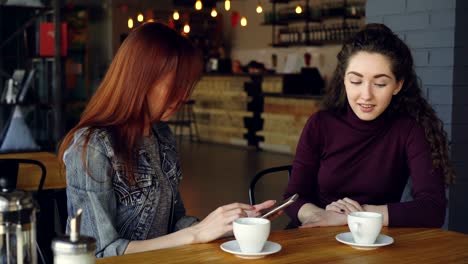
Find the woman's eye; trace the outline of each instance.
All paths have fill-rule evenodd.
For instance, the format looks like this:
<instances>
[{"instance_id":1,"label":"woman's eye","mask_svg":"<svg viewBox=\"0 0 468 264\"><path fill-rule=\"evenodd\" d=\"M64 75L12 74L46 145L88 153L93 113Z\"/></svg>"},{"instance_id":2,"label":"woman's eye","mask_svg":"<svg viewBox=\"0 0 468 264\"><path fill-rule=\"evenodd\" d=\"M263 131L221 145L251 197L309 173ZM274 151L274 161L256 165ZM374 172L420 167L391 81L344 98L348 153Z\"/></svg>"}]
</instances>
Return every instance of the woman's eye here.
<instances>
[{"instance_id":1,"label":"woman's eye","mask_svg":"<svg viewBox=\"0 0 468 264\"><path fill-rule=\"evenodd\" d=\"M361 84L363 82L357 81L350 81L350 83L357 85Z\"/></svg>"},{"instance_id":2,"label":"woman's eye","mask_svg":"<svg viewBox=\"0 0 468 264\"><path fill-rule=\"evenodd\" d=\"M384 87L387 85L385 84L380 84L376 83L374 84L378 87Z\"/></svg>"}]
</instances>

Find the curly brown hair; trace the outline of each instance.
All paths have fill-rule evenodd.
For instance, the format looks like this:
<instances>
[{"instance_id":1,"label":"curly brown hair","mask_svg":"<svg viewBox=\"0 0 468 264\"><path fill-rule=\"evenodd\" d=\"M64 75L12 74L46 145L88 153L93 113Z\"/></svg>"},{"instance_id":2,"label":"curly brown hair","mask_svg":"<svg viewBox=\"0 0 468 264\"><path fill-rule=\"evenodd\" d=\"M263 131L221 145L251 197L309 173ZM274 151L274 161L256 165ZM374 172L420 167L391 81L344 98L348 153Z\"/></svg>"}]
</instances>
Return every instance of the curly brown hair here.
<instances>
[{"instance_id":1,"label":"curly brown hair","mask_svg":"<svg viewBox=\"0 0 468 264\"><path fill-rule=\"evenodd\" d=\"M350 58L358 52L362 51L381 54L389 59L392 71L398 81L404 80L403 86L400 92L392 98L392 101L384 113L390 116L401 115L408 115L413 118L424 128L426 137L430 145L431 149L433 168L442 170L446 184L452 184L455 178L455 173L451 162L449 158L449 149L447 135L443 128L443 123L437 116L434 110L423 96L413 64L413 60L411 52L407 45L395 34L386 26L382 24L368 24L359 32L351 38L346 41L337 56L338 63L331 80L327 88L322 108L335 113L342 113L346 111L347 105L347 100L344 85L344 77Z\"/></svg>"}]
</instances>

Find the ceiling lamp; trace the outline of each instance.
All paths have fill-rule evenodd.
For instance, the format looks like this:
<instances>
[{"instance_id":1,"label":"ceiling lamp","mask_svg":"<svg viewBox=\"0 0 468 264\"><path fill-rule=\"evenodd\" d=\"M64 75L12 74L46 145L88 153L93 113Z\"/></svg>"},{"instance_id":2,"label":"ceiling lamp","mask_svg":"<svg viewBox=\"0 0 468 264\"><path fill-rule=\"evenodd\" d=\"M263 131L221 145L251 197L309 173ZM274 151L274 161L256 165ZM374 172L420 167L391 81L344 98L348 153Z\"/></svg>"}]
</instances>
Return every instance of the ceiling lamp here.
<instances>
[{"instance_id":1,"label":"ceiling lamp","mask_svg":"<svg viewBox=\"0 0 468 264\"><path fill-rule=\"evenodd\" d=\"M137 17L138 22L143 22L144 18L143 14L141 13L139 13Z\"/></svg>"},{"instance_id":2,"label":"ceiling lamp","mask_svg":"<svg viewBox=\"0 0 468 264\"><path fill-rule=\"evenodd\" d=\"M184 33L188 34L190 31L190 26L187 24L186 24L183 29Z\"/></svg>"},{"instance_id":3,"label":"ceiling lamp","mask_svg":"<svg viewBox=\"0 0 468 264\"><path fill-rule=\"evenodd\" d=\"M243 16L240 21L241 26L245 27L246 25L247 27L247 20L245 16Z\"/></svg>"},{"instance_id":4,"label":"ceiling lamp","mask_svg":"<svg viewBox=\"0 0 468 264\"><path fill-rule=\"evenodd\" d=\"M225 10L228 11L231 9L231 5L230 0L225 0L225 4L224 7L225 5Z\"/></svg>"},{"instance_id":5,"label":"ceiling lamp","mask_svg":"<svg viewBox=\"0 0 468 264\"><path fill-rule=\"evenodd\" d=\"M263 11L262 4L261 6L261 1L258 1L258 4L256 8L256 12L259 14L261 14Z\"/></svg>"},{"instance_id":6,"label":"ceiling lamp","mask_svg":"<svg viewBox=\"0 0 468 264\"><path fill-rule=\"evenodd\" d=\"M195 9L197 10L201 10L203 6L201 0L197 0L195 4Z\"/></svg>"},{"instance_id":7,"label":"ceiling lamp","mask_svg":"<svg viewBox=\"0 0 468 264\"><path fill-rule=\"evenodd\" d=\"M132 29L134 26L133 20L134 19L130 18L129 17L128 22L127 24L129 29Z\"/></svg>"},{"instance_id":8,"label":"ceiling lamp","mask_svg":"<svg viewBox=\"0 0 468 264\"><path fill-rule=\"evenodd\" d=\"M302 7L299 5L298 5L295 10L295 11L297 14L301 14L302 12Z\"/></svg>"},{"instance_id":9,"label":"ceiling lamp","mask_svg":"<svg viewBox=\"0 0 468 264\"><path fill-rule=\"evenodd\" d=\"M175 10L173 14L173 19L175 20L179 20L180 16L177 10Z\"/></svg>"},{"instance_id":10,"label":"ceiling lamp","mask_svg":"<svg viewBox=\"0 0 468 264\"><path fill-rule=\"evenodd\" d=\"M260 14L263 12L262 6L259 4L256 9L256 11L259 15Z\"/></svg>"},{"instance_id":11,"label":"ceiling lamp","mask_svg":"<svg viewBox=\"0 0 468 264\"><path fill-rule=\"evenodd\" d=\"M217 12L215 8L213 8L211 12L211 16L214 18L215 17L217 17Z\"/></svg>"}]
</instances>

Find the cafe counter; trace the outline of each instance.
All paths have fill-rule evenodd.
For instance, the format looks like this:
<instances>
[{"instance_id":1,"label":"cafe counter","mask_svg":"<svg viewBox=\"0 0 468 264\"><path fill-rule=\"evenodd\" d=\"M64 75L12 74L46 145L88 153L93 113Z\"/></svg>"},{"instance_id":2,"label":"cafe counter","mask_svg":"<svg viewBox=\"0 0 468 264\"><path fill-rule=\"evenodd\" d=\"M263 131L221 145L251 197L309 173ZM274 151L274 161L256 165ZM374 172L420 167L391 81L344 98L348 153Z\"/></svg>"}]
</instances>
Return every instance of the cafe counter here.
<instances>
[{"instance_id":1,"label":"cafe counter","mask_svg":"<svg viewBox=\"0 0 468 264\"><path fill-rule=\"evenodd\" d=\"M287 153L294 153L301 132L309 116L318 110L322 96L306 94L291 94L283 93L283 80L282 75L250 76L245 75L206 75L200 80L191 97L195 102L193 109L197 122L192 122L192 126L197 126L199 137L202 141L245 146L252 146L261 149Z\"/></svg>"}]
</instances>

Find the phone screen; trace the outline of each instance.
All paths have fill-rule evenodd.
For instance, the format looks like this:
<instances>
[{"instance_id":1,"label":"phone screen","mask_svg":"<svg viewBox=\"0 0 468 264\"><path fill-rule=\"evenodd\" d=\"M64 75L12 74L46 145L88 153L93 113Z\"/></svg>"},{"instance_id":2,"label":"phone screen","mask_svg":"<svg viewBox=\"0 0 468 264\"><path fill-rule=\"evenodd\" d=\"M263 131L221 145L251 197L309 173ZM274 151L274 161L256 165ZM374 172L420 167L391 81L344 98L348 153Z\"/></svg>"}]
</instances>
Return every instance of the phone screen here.
<instances>
[{"instance_id":1,"label":"phone screen","mask_svg":"<svg viewBox=\"0 0 468 264\"><path fill-rule=\"evenodd\" d=\"M260 217L265 218L277 212L278 211L287 207L296 201L298 197L298 194L294 194L294 195L284 200L274 208L263 215Z\"/></svg>"}]
</instances>

